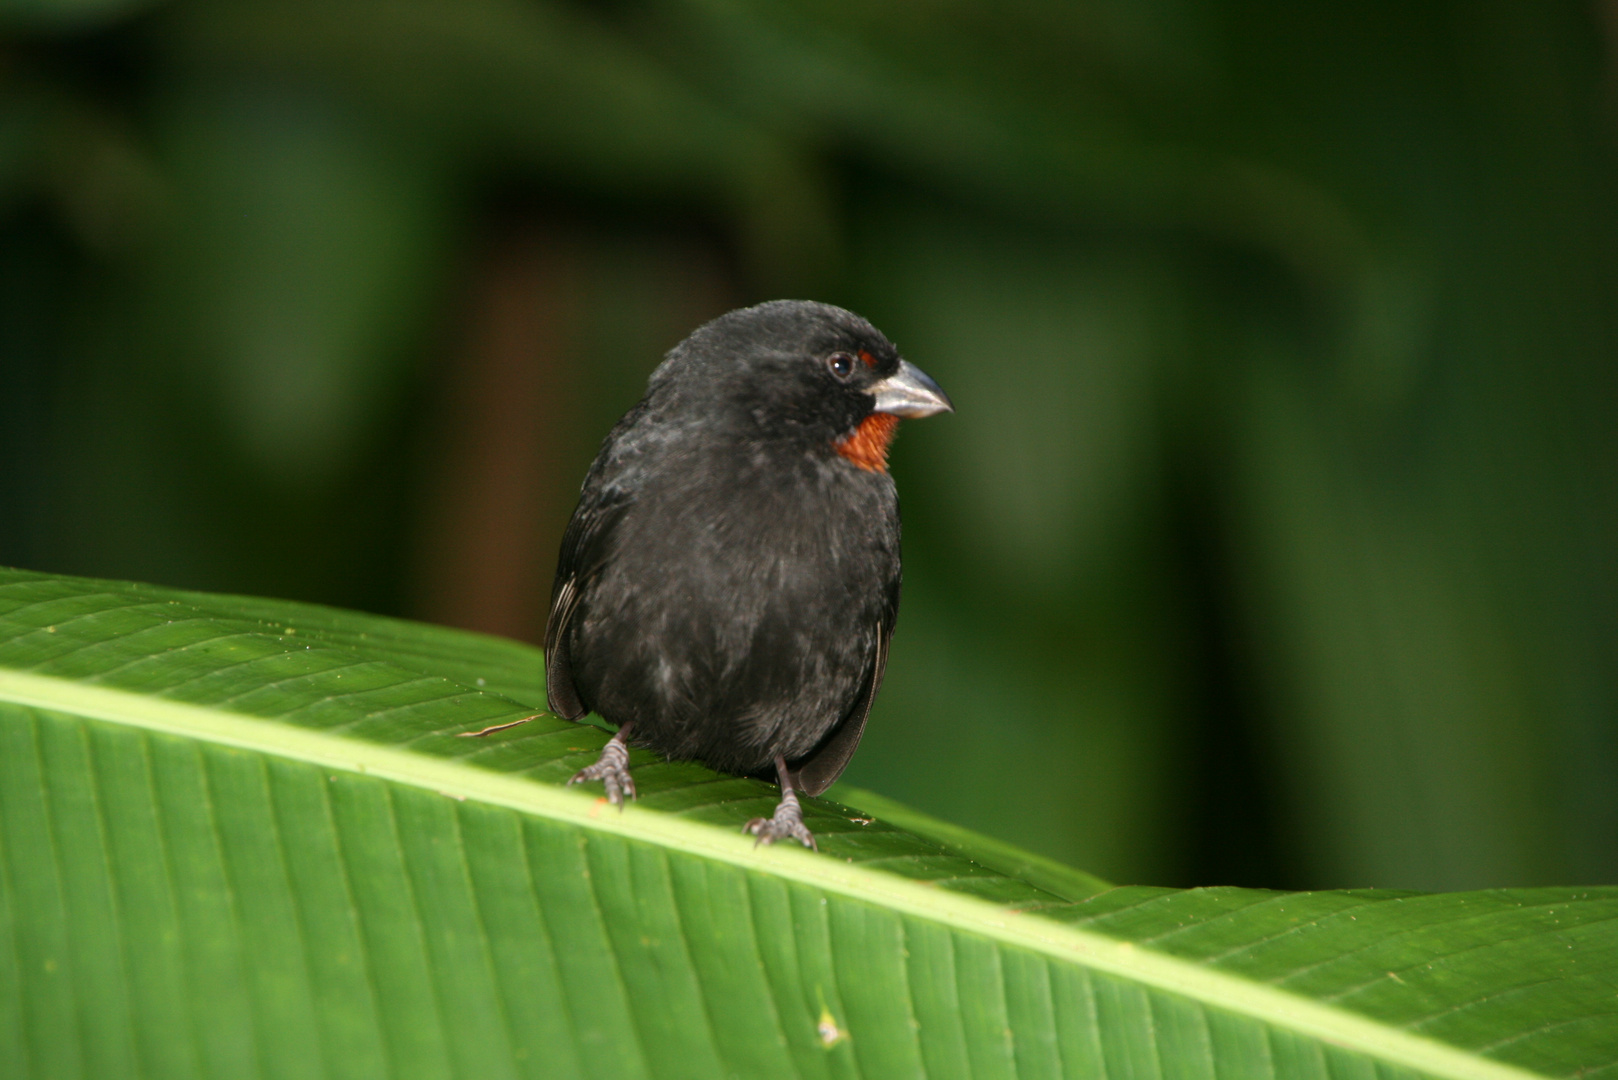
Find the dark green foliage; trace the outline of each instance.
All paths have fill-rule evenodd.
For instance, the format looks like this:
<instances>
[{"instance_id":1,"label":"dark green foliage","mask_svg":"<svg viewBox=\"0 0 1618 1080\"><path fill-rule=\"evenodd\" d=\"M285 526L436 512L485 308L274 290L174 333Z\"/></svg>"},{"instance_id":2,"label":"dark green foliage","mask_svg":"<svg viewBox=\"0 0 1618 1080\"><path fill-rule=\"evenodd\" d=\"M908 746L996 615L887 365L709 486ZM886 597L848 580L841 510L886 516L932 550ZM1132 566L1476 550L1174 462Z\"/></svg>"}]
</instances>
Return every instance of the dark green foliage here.
<instances>
[{"instance_id":1,"label":"dark green foliage","mask_svg":"<svg viewBox=\"0 0 1618 1080\"><path fill-rule=\"evenodd\" d=\"M907 513L907 593L886 687L850 781L1124 881L1448 888L1613 880L1618 871L1618 473L1610 27L1594 4L1222 3L955 4L648 0L592 4L534 0L17 0L0 68L0 563L308 599L533 633L561 520L593 447L662 351L703 318L750 299L809 294L867 314L956 396L957 417L904 431L894 459ZM510 515L527 515L490 575L518 615L503 624L450 610L484 563L434 555L463 536L504 538ZM455 404L484 384L468 356L512 328L527 374L483 390L488 413ZM464 469L457 439L529 432ZM454 500L486 489L497 494L475 515Z\"/></svg>"}]
</instances>

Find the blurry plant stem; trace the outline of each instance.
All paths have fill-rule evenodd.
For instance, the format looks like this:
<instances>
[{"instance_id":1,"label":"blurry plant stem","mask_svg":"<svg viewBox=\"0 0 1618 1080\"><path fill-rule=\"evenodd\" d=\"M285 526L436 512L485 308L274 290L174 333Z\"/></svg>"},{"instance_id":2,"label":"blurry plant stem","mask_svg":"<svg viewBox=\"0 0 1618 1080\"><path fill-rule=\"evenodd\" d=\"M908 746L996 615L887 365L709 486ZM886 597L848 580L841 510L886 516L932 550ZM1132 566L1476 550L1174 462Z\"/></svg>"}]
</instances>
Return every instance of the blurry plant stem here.
<instances>
[{"instance_id":1,"label":"blurry plant stem","mask_svg":"<svg viewBox=\"0 0 1618 1080\"><path fill-rule=\"evenodd\" d=\"M474 271L461 340L440 369L431 422L437 429L421 497L422 523L414 588L416 612L428 621L533 641L542 634L550 561L566 517L570 485L558 460L577 395L569 361L579 322L578 256L570 244L531 226L495 244Z\"/></svg>"}]
</instances>

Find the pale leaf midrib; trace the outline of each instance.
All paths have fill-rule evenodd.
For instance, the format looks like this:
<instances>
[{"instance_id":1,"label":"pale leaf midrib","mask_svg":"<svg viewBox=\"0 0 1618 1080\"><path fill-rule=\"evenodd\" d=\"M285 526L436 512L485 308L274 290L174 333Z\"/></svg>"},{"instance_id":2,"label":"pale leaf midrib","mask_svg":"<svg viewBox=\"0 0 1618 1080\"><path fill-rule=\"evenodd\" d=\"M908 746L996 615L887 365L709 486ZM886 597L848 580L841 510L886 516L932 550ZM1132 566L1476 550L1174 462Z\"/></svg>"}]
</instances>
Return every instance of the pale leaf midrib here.
<instances>
[{"instance_id":1,"label":"pale leaf midrib","mask_svg":"<svg viewBox=\"0 0 1618 1080\"><path fill-rule=\"evenodd\" d=\"M601 813L601 803L588 793L482 769L476 766L236 713L0 667L0 701L234 747L341 771L363 774L457 798L467 798L595 831L662 845L752 871L767 872L795 882L972 933L1183 996L1217 1009L1281 1027L1394 1065L1456 1080L1528 1080L1541 1075L1483 1058L1350 1012L1185 960L1032 915L1019 914L970 897L794 848L755 848L749 839L731 831L632 805L622 813Z\"/></svg>"}]
</instances>

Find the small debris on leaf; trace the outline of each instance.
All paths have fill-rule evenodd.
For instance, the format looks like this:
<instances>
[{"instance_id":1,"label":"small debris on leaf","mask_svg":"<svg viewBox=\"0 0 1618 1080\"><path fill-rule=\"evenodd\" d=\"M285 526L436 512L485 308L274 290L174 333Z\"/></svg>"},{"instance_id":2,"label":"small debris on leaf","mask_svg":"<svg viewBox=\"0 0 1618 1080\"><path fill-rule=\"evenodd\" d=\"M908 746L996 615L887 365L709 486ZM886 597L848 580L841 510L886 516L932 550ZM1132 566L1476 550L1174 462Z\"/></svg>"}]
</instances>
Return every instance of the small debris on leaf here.
<instances>
[{"instance_id":1,"label":"small debris on leaf","mask_svg":"<svg viewBox=\"0 0 1618 1080\"><path fill-rule=\"evenodd\" d=\"M848 1040L850 1036L839 1028L834 1017L828 1009L824 1007L817 1023L817 1029L823 1048L829 1049L844 1041Z\"/></svg>"}]
</instances>

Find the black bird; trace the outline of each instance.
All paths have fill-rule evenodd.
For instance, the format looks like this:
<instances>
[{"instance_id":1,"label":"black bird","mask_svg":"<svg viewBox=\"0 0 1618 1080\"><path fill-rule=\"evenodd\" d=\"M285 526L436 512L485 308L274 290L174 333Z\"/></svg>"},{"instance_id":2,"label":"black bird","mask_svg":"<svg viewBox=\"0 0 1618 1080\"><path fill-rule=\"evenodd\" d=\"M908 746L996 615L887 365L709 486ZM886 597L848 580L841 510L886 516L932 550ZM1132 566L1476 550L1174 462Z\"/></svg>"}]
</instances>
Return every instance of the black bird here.
<instances>
[{"instance_id":1,"label":"black bird","mask_svg":"<svg viewBox=\"0 0 1618 1080\"><path fill-rule=\"evenodd\" d=\"M900 596L900 516L885 457L900 417L923 417L953 408L945 393L866 320L844 309L815 302L776 301L730 312L702 326L669 352L650 378L647 393L610 431L582 486L580 501L562 541L545 638L548 704L556 715L574 720L593 710L619 728L598 760L569 781L602 780L613 804L636 793L628 768L627 742L735 774L777 775L783 796L774 816L746 826L764 844L789 836L813 848L795 792L819 794L842 772L857 746L883 675Z\"/></svg>"}]
</instances>

